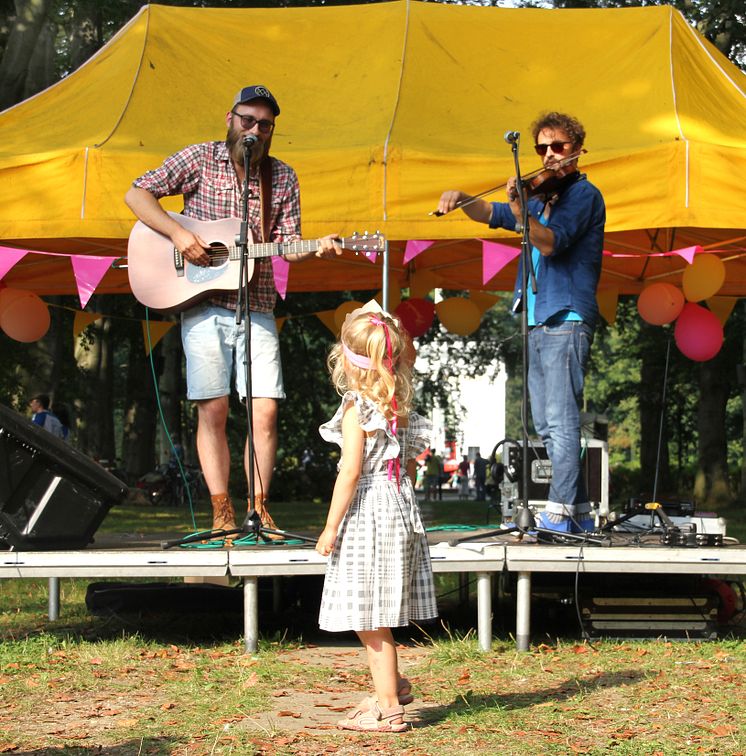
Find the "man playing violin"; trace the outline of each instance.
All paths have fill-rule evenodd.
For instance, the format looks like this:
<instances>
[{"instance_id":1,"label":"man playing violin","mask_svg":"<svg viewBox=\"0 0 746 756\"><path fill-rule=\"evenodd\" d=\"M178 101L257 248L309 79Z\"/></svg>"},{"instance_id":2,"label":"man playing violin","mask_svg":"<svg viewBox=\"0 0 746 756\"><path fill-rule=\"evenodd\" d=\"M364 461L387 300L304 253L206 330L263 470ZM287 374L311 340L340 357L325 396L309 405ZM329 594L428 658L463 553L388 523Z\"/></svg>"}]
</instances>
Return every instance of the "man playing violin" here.
<instances>
[{"instance_id":1,"label":"man playing violin","mask_svg":"<svg viewBox=\"0 0 746 756\"><path fill-rule=\"evenodd\" d=\"M581 466L580 414L584 383L598 312L596 292L601 270L606 207L601 192L577 169L577 159L585 140L585 130L578 120L566 114L551 112L538 117L531 128L537 154L542 158L544 169L557 170L560 181L549 180L556 188L545 195L528 198L528 234L537 286L535 296L529 285L525 298L522 292L524 277L519 265L513 309L516 313L526 306L529 326L529 356L528 387L535 430L542 440L552 463L552 477L547 505L538 517L537 526L561 532L592 531L594 524ZM445 191L439 200L438 213L444 214L459 207L471 218L495 228L503 228L523 234L520 205L514 176L507 183L508 202L501 203L475 199L460 191Z\"/></svg>"}]
</instances>

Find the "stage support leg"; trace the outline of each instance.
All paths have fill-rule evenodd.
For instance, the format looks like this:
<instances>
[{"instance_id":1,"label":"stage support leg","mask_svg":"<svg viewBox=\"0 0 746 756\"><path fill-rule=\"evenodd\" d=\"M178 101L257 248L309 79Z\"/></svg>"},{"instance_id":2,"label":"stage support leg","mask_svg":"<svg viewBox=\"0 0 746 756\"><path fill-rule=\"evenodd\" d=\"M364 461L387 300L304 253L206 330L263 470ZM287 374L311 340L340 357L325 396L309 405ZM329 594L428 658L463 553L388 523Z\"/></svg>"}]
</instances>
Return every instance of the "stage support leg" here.
<instances>
[{"instance_id":1,"label":"stage support leg","mask_svg":"<svg viewBox=\"0 0 746 756\"><path fill-rule=\"evenodd\" d=\"M55 621L59 619L60 611L60 592L59 577L50 577L48 580L48 617L50 621Z\"/></svg>"},{"instance_id":2,"label":"stage support leg","mask_svg":"<svg viewBox=\"0 0 746 756\"><path fill-rule=\"evenodd\" d=\"M530 644L530 620L531 598L531 572L519 572L517 578L516 607L516 645L518 651L528 651Z\"/></svg>"},{"instance_id":3,"label":"stage support leg","mask_svg":"<svg viewBox=\"0 0 746 756\"><path fill-rule=\"evenodd\" d=\"M244 604L244 629L245 653L253 653L257 651L258 647L258 578L249 576L243 578Z\"/></svg>"},{"instance_id":4,"label":"stage support leg","mask_svg":"<svg viewBox=\"0 0 746 756\"><path fill-rule=\"evenodd\" d=\"M485 652L491 650L492 640L492 622L491 577L490 573L486 572L477 572L477 598L478 620L478 637L480 649Z\"/></svg>"}]
</instances>

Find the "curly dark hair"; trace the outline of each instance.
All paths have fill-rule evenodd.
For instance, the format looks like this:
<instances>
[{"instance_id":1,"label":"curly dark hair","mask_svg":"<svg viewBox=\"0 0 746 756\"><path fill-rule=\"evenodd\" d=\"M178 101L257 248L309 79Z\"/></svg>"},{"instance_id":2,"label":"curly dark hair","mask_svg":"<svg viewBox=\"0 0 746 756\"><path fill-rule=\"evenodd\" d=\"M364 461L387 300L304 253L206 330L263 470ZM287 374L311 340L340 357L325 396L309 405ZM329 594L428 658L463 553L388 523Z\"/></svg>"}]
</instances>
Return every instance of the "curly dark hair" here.
<instances>
[{"instance_id":1,"label":"curly dark hair","mask_svg":"<svg viewBox=\"0 0 746 756\"><path fill-rule=\"evenodd\" d=\"M540 115L534 122L531 127L534 143L536 141L540 132L545 129L561 129L566 133L572 142L575 148L579 148L583 146L585 138L585 129L577 119L569 115L553 111Z\"/></svg>"}]
</instances>

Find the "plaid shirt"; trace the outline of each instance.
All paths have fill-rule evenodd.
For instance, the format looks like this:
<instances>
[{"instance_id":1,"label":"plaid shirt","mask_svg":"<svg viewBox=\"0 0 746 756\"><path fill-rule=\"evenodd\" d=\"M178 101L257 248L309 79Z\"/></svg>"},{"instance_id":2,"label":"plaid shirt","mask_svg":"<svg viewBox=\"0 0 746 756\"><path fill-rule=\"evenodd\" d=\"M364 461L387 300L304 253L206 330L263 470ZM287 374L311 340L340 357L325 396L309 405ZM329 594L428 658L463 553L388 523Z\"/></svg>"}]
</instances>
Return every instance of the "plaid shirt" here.
<instances>
[{"instance_id":1,"label":"plaid shirt","mask_svg":"<svg viewBox=\"0 0 746 756\"><path fill-rule=\"evenodd\" d=\"M158 199L167 196L184 194L184 214L199 220L218 220L231 217L240 218L242 186L235 171L225 142L208 142L187 147L167 158L159 168L148 172L133 182L134 186L145 189ZM267 241L278 242L293 241L300 238L300 196L297 176L290 166L272 157L272 185L270 237ZM276 291L271 260L258 258L255 262L257 270L249 299L252 311L272 312L276 301ZM249 225L254 239L260 239L261 218L258 175L250 175L249 180ZM226 293L214 296L212 302L220 306L235 310L237 299L236 293Z\"/></svg>"}]
</instances>

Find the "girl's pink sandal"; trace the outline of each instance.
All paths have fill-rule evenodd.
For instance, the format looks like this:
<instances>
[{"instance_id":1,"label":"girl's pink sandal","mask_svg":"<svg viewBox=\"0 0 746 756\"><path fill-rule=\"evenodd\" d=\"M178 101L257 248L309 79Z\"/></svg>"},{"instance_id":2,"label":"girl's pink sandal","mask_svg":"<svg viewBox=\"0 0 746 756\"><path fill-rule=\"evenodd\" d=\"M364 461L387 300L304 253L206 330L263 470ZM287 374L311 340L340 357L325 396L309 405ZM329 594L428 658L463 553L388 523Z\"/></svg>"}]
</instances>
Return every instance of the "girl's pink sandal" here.
<instances>
[{"instance_id":1,"label":"girl's pink sandal","mask_svg":"<svg viewBox=\"0 0 746 756\"><path fill-rule=\"evenodd\" d=\"M377 702L373 702L372 708L367 711L362 711L358 708L352 712L346 718L339 721L337 726L341 729L365 732L403 732L410 728L404 720L404 706L397 706L382 711Z\"/></svg>"}]
</instances>

